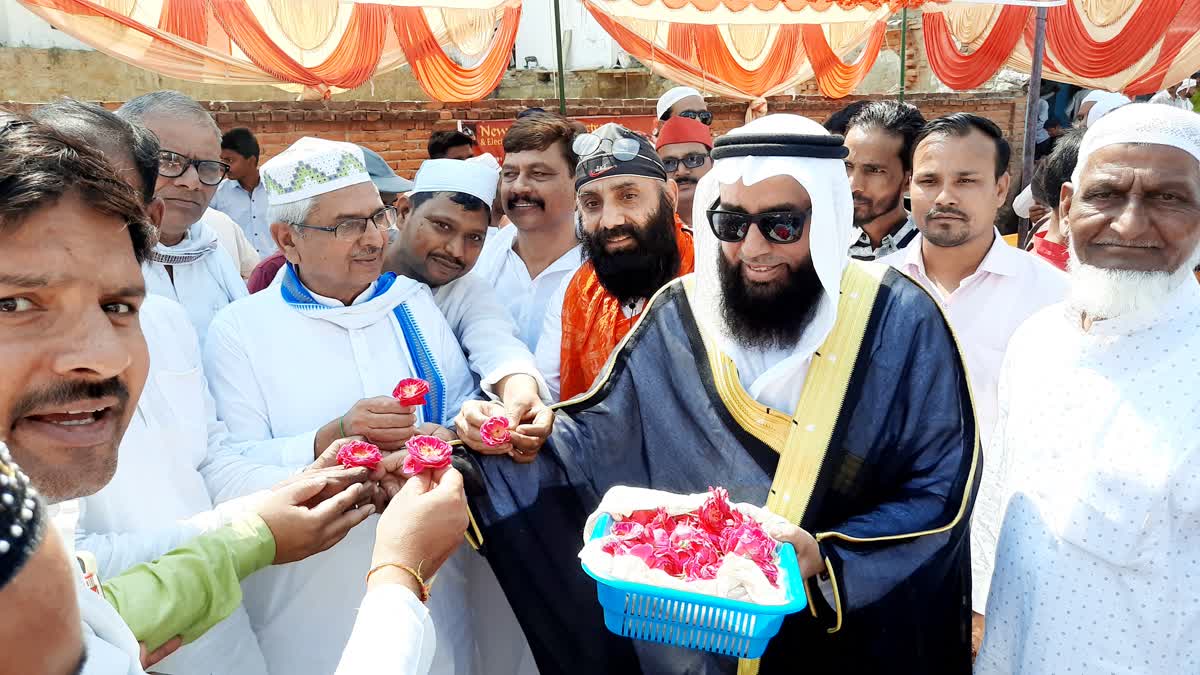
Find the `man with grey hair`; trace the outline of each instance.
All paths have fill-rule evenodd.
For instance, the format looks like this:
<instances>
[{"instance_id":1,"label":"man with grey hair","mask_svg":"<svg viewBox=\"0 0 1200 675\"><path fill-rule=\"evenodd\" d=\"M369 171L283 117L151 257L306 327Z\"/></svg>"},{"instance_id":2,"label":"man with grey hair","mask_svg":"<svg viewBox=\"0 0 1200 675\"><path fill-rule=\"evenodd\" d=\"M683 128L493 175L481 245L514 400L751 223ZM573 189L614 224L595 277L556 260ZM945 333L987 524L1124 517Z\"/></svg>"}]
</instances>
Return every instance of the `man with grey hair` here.
<instances>
[{"instance_id":1,"label":"man with grey hair","mask_svg":"<svg viewBox=\"0 0 1200 675\"><path fill-rule=\"evenodd\" d=\"M130 100L116 112L119 116L142 124L158 137L161 147L155 197L163 202L163 213L158 230L159 241L143 265L148 292L175 300L184 306L203 345L212 317L223 307L248 294L238 265L221 246L217 228L228 227L228 216L207 208L229 167L220 160L221 133L208 112L192 99L178 92L169 90L149 93Z\"/></svg>"},{"instance_id":2,"label":"man with grey hair","mask_svg":"<svg viewBox=\"0 0 1200 675\"><path fill-rule=\"evenodd\" d=\"M983 481L982 490L997 486L1004 520L992 548L971 552L995 564L987 607L987 627L975 674L1090 672L1193 673L1200 669L1200 645L1193 636L1200 623L1200 561L1195 553L1200 534L1200 438L1200 408L1194 394L1200 387L1200 292L1191 271L1200 260L1200 116L1167 106L1130 103L1088 126L1071 180L1062 187L1061 219L1070 236L1070 297L1034 315L1013 335L999 382L999 415L993 441L1000 449L995 481ZM1053 402L1053 415L1045 415L1045 402Z\"/></svg>"}]
</instances>

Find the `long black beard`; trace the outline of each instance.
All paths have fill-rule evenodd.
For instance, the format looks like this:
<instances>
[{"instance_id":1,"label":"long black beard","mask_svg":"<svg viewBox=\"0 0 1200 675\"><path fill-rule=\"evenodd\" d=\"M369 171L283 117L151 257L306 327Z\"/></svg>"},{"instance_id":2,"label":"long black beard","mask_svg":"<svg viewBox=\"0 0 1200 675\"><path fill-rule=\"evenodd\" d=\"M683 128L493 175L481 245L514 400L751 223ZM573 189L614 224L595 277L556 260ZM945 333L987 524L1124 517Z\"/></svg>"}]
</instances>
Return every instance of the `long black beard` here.
<instances>
[{"instance_id":1,"label":"long black beard","mask_svg":"<svg viewBox=\"0 0 1200 675\"><path fill-rule=\"evenodd\" d=\"M665 194L660 194L658 207L647 219L646 223L637 224L629 223L613 228L598 230L592 233L585 233L580 229L585 258L591 261L602 286L623 303L633 299L648 298L664 285L678 275L681 264L681 256L675 236L674 211ZM603 246L609 239L626 235L632 236L636 243L636 248L610 253Z\"/></svg>"},{"instance_id":2,"label":"long black beard","mask_svg":"<svg viewBox=\"0 0 1200 675\"><path fill-rule=\"evenodd\" d=\"M749 283L742 276L740 262L728 262L719 247L717 251L719 277L722 291L721 302L721 314L732 337L741 345L748 348L771 349L783 349L797 344L804 329L811 320L823 292L823 288L810 258L791 272L784 282L772 285Z\"/></svg>"}]
</instances>

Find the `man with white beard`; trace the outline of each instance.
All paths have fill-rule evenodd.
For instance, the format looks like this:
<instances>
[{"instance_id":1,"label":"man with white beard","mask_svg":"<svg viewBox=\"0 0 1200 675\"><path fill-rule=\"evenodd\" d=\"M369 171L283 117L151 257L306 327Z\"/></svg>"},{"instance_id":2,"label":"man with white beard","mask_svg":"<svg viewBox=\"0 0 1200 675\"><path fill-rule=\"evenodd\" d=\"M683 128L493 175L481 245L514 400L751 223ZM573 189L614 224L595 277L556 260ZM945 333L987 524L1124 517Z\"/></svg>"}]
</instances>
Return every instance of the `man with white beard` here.
<instances>
[{"instance_id":1,"label":"man with white beard","mask_svg":"<svg viewBox=\"0 0 1200 675\"><path fill-rule=\"evenodd\" d=\"M1200 260L1200 116L1165 106L1131 103L1088 127L1071 181L1062 187L1063 224L1070 233L1070 299L1034 315L1012 338L999 384L999 418L993 441L1002 448L997 484L1004 512L987 609L987 630L975 670L977 674L1092 672L1200 673L1200 645L1193 637L1200 625L1200 562L1196 554L1200 531L1200 405L1194 395L1200 384L1200 290L1191 272ZM1053 414L1045 415L1045 402L1054 402ZM991 551L972 551L991 561Z\"/></svg>"}]
</instances>

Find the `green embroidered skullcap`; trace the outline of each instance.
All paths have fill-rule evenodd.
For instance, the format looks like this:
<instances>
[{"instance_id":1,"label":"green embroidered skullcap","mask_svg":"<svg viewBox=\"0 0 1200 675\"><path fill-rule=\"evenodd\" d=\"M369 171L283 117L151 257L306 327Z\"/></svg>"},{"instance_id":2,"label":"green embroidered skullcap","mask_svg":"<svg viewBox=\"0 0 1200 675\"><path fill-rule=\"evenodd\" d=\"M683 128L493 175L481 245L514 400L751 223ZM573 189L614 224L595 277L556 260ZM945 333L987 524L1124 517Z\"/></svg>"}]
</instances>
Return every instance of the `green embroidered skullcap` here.
<instances>
[{"instance_id":1,"label":"green embroidered skullcap","mask_svg":"<svg viewBox=\"0 0 1200 675\"><path fill-rule=\"evenodd\" d=\"M371 181L362 150L358 145L304 136L283 152L267 161L260 170L268 196L268 203L273 206L299 201L354 185Z\"/></svg>"}]
</instances>

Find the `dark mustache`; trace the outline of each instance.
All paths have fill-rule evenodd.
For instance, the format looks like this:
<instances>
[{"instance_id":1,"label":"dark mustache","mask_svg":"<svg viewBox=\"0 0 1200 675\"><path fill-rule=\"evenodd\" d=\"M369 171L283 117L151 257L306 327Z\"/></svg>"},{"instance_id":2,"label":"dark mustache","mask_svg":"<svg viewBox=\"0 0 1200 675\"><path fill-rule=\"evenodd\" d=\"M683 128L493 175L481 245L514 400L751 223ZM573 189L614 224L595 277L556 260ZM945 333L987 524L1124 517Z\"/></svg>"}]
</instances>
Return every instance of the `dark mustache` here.
<instances>
[{"instance_id":1,"label":"dark mustache","mask_svg":"<svg viewBox=\"0 0 1200 675\"><path fill-rule=\"evenodd\" d=\"M600 231L596 236L602 242L610 241L625 236L629 236L641 243L640 232L635 226L629 224L623 224Z\"/></svg>"},{"instance_id":2,"label":"dark mustache","mask_svg":"<svg viewBox=\"0 0 1200 675\"><path fill-rule=\"evenodd\" d=\"M681 177L675 178L675 182L680 185L687 184L696 184L698 181L694 178L690 176L685 177Z\"/></svg>"},{"instance_id":3,"label":"dark mustache","mask_svg":"<svg viewBox=\"0 0 1200 675\"><path fill-rule=\"evenodd\" d=\"M531 196L522 196L518 195L510 198L506 203L506 208L510 209L515 208L515 205L518 200L529 202L540 208L545 208L545 201Z\"/></svg>"},{"instance_id":4,"label":"dark mustache","mask_svg":"<svg viewBox=\"0 0 1200 675\"><path fill-rule=\"evenodd\" d=\"M431 255L430 257L436 260L438 260L460 267L465 267L465 261L460 258L442 255Z\"/></svg>"},{"instance_id":5,"label":"dark mustache","mask_svg":"<svg viewBox=\"0 0 1200 675\"><path fill-rule=\"evenodd\" d=\"M40 408L57 407L66 407L75 402L83 400L116 397L119 402L116 408L123 409L129 401L130 395L126 386L119 379L114 378L98 382L63 380L46 389L30 393L17 401L13 408L12 420L17 420Z\"/></svg>"},{"instance_id":6,"label":"dark mustache","mask_svg":"<svg viewBox=\"0 0 1200 675\"><path fill-rule=\"evenodd\" d=\"M926 218L931 219L937 217L948 216L952 216L967 220L968 216L964 212L951 208L946 208L942 209L932 209L927 213Z\"/></svg>"}]
</instances>

